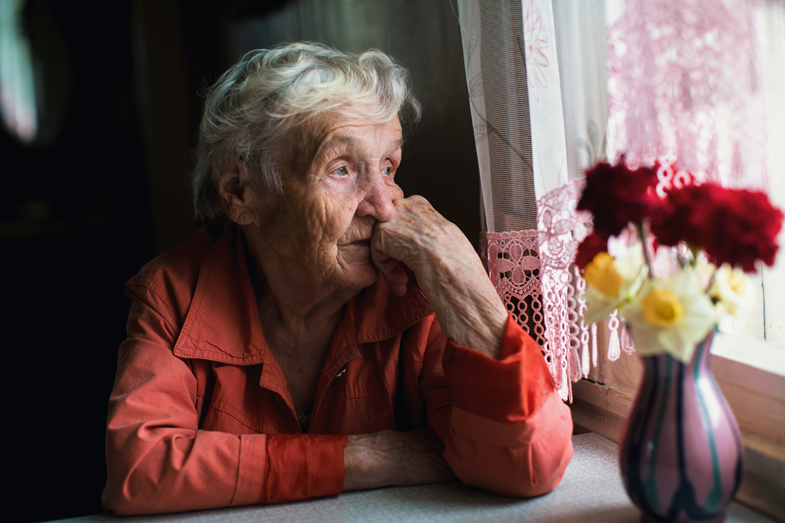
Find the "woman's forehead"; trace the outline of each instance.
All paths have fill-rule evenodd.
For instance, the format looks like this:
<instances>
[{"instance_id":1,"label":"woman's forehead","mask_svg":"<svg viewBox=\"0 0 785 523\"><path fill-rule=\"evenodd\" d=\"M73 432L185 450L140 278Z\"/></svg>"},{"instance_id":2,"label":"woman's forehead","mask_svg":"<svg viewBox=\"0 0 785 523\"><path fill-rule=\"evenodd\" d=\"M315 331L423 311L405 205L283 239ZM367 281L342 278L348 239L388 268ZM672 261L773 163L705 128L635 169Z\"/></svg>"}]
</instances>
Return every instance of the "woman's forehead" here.
<instances>
[{"instance_id":1,"label":"woman's forehead","mask_svg":"<svg viewBox=\"0 0 785 523\"><path fill-rule=\"evenodd\" d=\"M389 124L371 124L369 125L351 125L338 128L324 137L320 144L317 155L323 150L337 148L344 149L361 148L370 146L381 147L386 152L402 148L403 140L401 129Z\"/></svg>"},{"instance_id":2,"label":"woman's forehead","mask_svg":"<svg viewBox=\"0 0 785 523\"><path fill-rule=\"evenodd\" d=\"M291 174L298 173L304 175L326 154L337 149L346 150L352 147L358 147L369 142L390 152L390 149L401 149L403 142L402 128L397 116L387 122L379 122L370 118L350 117L329 113L313 119L294 132L290 132L281 146L285 163L289 165Z\"/></svg>"},{"instance_id":3,"label":"woman's forehead","mask_svg":"<svg viewBox=\"0 0 785 523\"><path fill-rule=\"evenodd\" d=\"M332 119L322 130L322 136L318 137L319 149L334 146L361 146L371 141L379 145L401 147L403 142L401 126L397 116L393 120L382 123L368 119L354 118Z\"/></svg>"}]
</instances>

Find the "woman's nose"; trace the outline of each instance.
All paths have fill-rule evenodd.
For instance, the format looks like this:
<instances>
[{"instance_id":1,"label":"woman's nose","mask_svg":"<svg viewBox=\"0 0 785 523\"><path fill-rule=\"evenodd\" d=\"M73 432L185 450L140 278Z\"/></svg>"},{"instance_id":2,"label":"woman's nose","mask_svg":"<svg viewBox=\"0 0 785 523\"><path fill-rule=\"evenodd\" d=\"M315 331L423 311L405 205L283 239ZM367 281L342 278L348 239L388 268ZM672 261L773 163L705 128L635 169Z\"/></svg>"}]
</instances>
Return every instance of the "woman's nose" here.
<instances>
[{"instance_id":1,"label":"woman's nose","mask_svg":"<svg viewBox=\"0 0 785 523\"><path fill-rule=\"evenodd\" d=\"M378 174L371 179L367 181L364 188L364 195L357 209L357 213L358 217L371 216L379 221L387 221L391 219L395 213L394 200L400 191L396 185L385 179L384 175Z\"/></svg>"}]
</instances>

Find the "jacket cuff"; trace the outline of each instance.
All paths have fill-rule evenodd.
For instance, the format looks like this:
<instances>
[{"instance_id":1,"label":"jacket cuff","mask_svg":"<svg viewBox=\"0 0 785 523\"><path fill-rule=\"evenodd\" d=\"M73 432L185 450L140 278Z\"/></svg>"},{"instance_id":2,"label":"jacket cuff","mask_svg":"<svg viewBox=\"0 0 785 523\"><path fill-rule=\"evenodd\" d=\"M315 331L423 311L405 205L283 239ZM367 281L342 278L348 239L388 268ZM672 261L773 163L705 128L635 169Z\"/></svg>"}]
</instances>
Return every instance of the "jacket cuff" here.
<instances>
[{"instance_id":1,"label":"jacket cuff","mask_svg":"<svg viewBox=\"0 0 785 523\"><path fill-rule=\"evenodd\" d=\"M453 406L467 412L505 423L522 422L544 404L555 385L539 346L515 321L512 316L508 316L503 337L500 361L496 360L447 340L443 361L445 372L450 382Z\"/></svg>"},{"instance_id":2,"label":"jacket cuff","mask_svg":"<svg viewBox=\"0 0 785 523\"><path fill-rule=\"evenodd\" d=\"M231 506L240 506L259 503L264 477L264 465L267 461L266 434L247 434L240 436L240 457L237 483Z\"/></svg>"},{"instance_id":3,"label":"jacket cuff","mask_svg":"<svg viewBox=\"0 0 785 523\"><path fill-rule=\"evenodd\" d=\"M268 459L267 476L263 489L263 495L260 503L279 503L338 494L343 490L344 478L344 451L348 438L344 435L269 434L267 438L267 455Z\"/></svg>"}]
</instances>

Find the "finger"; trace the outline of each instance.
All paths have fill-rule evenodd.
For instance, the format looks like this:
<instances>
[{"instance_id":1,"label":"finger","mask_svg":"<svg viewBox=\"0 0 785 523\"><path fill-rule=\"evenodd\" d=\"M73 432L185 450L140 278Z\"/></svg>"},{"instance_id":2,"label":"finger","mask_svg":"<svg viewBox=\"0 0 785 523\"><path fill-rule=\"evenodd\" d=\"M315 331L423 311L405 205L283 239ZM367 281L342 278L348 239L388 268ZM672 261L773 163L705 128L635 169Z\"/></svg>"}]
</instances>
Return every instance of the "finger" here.
<instances>
[{"instance_id":1,"label":"finger","mask_svg":"<svg viewBox=\"0 0 785 523\"><path fill-rule=\"evenodd\" d=\"M400 297L404 296L408 289L407 285L408 281L408 276L401 268L397 260L379 251L372 249L372 262L380 271L388 286L393 294Z\"/></svg>"}]
</instances>

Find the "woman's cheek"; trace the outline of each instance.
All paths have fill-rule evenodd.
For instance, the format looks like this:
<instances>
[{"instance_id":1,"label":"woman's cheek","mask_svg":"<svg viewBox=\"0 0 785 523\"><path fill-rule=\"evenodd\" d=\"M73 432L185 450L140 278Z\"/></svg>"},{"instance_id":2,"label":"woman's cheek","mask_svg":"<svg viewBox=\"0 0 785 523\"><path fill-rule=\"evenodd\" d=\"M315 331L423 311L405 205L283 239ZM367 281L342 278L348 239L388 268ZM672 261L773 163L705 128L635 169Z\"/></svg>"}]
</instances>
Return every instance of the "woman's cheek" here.
<instances>
[{"instance_id":1,"label":"woman's cheek","mask_svg":"<svg viewBox=\"0 0 785 523\"><path fill-rule=\"evenodd\" d=\"M356 182L357 178L352 176L327 176L317 183L312 194L313 198L312 202L314 209L313 213L320 215L320 243L334 243L343 238L350 226L354 217L361 198L361 192Z\"/></svg>"},{"instance_id":2,"label":"woman's cheek","mask_svg":"<svg viewBox=\"0 0 785 523\"><path fill-rule=\"evenodd\" d=\"M317 230L313 231L319 239L320 243L334 243L341 238L351 222L354 212L351 208L351 199L345 196L329 195L324 195L315 207L313 213L317 217L310 226Z\"/></svg>"}]
</instances>

